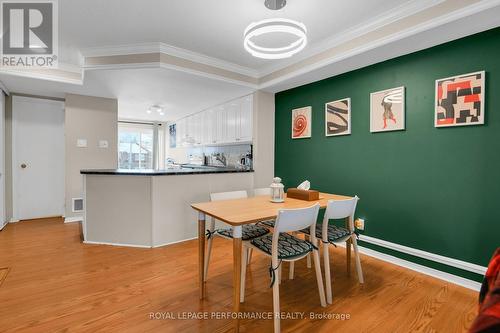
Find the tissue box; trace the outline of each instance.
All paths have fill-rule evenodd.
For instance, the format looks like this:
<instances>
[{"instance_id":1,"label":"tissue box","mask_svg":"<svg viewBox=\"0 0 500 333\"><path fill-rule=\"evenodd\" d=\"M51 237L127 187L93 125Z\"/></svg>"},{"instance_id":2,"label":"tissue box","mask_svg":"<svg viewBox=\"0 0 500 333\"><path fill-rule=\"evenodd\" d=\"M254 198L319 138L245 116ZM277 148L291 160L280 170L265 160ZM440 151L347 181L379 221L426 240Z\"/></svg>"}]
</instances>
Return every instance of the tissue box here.
<instances>
[{"instance_id":1,"label":"tissue box","mask_svg":"<svg viewBox=\"0 0 500 333\"><path fill-rule=\"evenodd\" d=\"M293 198L301 200L310 201L319 200L319 192L314 190L303 190L295 188L289 188L287 191L287 198Z\"/></svg>"}]
</instances>

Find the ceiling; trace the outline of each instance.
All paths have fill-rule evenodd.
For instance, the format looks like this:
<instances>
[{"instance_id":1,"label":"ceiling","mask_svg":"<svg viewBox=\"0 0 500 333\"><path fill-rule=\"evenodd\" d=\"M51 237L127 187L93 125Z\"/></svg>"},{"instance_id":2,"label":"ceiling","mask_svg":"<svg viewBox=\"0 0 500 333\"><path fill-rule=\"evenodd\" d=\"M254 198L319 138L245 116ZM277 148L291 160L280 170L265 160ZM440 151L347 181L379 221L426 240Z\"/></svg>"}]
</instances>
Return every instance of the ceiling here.
<instances>
[{"instance_id":1,"label":"ceiling","mask_svg":"<svg viewBox=\"0 0 500 333\"><path fill-rule=\"evenodd\" d=\"M11 91L34 95L57 97L64 98L65 93L70 93L101 97L113 97L118 99L119 117L123 119L137 120L160 121L166 122L176 120L184 116L213 106L225 101L251 93L253 89L239 85L173 70L163 69L125 69L121 70L112 70L90 71L86 73L83 85L70 85L58 82L27 78L11 75L2 77L2 81ZM162 116L156 113L149 114L145 111L152 105L161 105L164 109L166 115Z\"/></svg>"},{"instance_id":2,"label":"ceiling","mask_svg":"<svg viewBox=\"0 0 500 333\"><path fill-rule=\"evenodd\" d=\"M243 48L243 34L246 26L252 22L271 17L285 17L303 22L308 28L309 47L313 47L325 39L357 25L370 20L410 1L406 0L352 0L348 1L316 0L288 0L283 10L273 11L266 8L263 0L108 0L90 0L80 1L59 0L61 61L73 62L78 61L78 51L90 47L103 47L113 45L161 42L260 71L281 60L264 60L252 57Z\"/></svg>"},{"instance_id":3,"label":"ceiling","mask_svg":"<svg viewBox=\"0 0 500 333\"><path fill-rule=\"evenodd\" d=\"M500 0L288 0L285 8L279 11L265 9L264 0L59 0L59 69L42 72L0 69L0 81L12 92L64 98L66 93L118 98L119 117L126 119L169 121L250 93L258 89L276 92L339 74L495 27L500 26ZM243 31L252 22L271 17L282 17L301 21L307 26L309 43L303 51L291 58L278 60L265 60L252 57L243 49ZM155 103L165 107L165 116L147 114L146 110ZM287 41L283 35L275 35L272 41L279 45ZM149 55L140 61L138 55Z\"/></svg>"}]
</instances>

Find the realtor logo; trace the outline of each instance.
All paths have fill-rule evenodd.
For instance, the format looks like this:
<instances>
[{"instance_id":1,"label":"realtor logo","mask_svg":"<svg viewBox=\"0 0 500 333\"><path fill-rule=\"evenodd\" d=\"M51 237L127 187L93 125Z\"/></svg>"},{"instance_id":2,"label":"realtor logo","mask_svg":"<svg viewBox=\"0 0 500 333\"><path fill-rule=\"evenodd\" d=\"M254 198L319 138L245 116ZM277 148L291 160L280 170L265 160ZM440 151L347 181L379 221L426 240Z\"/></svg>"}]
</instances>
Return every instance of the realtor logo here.
<instances>
[{"instance_id":1,"label":"realtor logo","mask_svg":"<svg viewBox=\"0 0 500 333\"><path fill-rule=\"evenodd\" d=\"M1 1L1 12L0 16L2 21L1 26L1 67L57 67L58 36L57 35L57 21L58 17L57 8L57 2L53 0L42 1L33 0L29 1Z\"/></svg>"}]
</instances>

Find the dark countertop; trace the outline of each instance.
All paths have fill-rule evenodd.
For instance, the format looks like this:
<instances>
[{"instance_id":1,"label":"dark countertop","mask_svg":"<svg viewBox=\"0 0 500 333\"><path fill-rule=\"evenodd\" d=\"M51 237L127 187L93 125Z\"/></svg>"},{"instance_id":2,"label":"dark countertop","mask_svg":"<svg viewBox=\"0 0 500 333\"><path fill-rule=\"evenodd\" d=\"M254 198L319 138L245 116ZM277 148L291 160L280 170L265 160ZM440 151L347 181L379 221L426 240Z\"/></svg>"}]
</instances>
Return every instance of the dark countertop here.
<instances>
[{"instance_id":1,"label":"dark countertop","mask_svg":"<svg viewBox=\"0 0 500 333\"><path fill-rule=\"evenodd\" d=\"M253 172L253 170L245 170L232 168L218 167L203 167L195 168L190 167L190 168L169 169L161 170L154 170L150 169L146 170L139 170L117 169L91 169L81 170L80 173L86 175L121 175L144 176L160 176L179 175L202 174L229 173L244 173Z\"/></svg>"}]
</instances>

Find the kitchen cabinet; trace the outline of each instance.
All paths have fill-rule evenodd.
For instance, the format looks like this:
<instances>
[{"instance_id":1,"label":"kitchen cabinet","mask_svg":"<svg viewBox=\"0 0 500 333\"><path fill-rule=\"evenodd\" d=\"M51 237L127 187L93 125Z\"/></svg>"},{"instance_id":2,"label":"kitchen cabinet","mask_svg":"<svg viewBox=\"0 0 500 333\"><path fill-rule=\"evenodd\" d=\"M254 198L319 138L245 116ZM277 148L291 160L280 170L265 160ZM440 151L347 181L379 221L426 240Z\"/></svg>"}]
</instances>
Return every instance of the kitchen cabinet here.
<instances>
[{"instance_id":1,"label":"kitchen cabinet","mask_svg":"<svg viewBox=\"0 0 500 333\"><path fill-rule=\"evenodd\" d=\"M240 117L239 115L238 139L240 139L236 141L252 141L253 137L253 96L250 95L242 98L241 100Z\"/></svg>"},{"instance_id":2,"label":"kitchen cabinet","mask_svg":"<svg viewBox=\"0 0 500 333\"><path fill-rule=\"evenodd\" d=\"M215 144L216 142L216 113L214 109L210 109L202 112L203 116L202 128L203 130L203 137L202 144L204 145L208 145Z\"/></svg>"},{"instance_id":3,"label":"kitchen cabinet","mask_svg":"<svg viewBox=\"0 0 500 333\"><path fill-rule=\"evenodd\" d=\"M232 144L252 141L253 125L253 96L249 95L244 97L181 119L176 122L177 126L177 141L179 145L188 146L215 145L224 144Z\"/></svg>"},{"instance_id":4,"label":"kitchen cabinet","mask_svg":"<svg viewBox=\"0 0 500 333\"><path fill-rule=\"evenodd\" d=\"M235 142L239 141L238 135L239 129L240 108L241 104L239 100L235 100L225 105L225 109L227 110L225 126L226 130L224 142Z\"/></svg>"},{"instance_id":5,"label":"kitchen cabinet","mask_svg":"<svg viewBox=\"0 0 500 333\"><path fill-rule=\"evenodd\" d=\"M194 145L198 146L203 144L202 143L203 135L202 123L203 117L203 113L198 113L193 116L193 123L194 123L193 127L193 131Z\"/></svg>"},{"instance_id":6,"label":"kitchen cabinet","mask_svg":"<svg viewBox=\"0 0 500 333\"><path fill-rule=\"evenodd\" d=\"M227 110L225 106L221 106L216 109L216 143L226 143L226 139L227 125L226 126L227 118Z\"/></svg>"},{"instance_id":7,"label":"kitchen cabinet","mask_svg":"<svg viewBox=\"0 0 500 333\"><path fill-rule=\"evenodd\" d=\"M186 132L186 118L185 118L178 120L176 123L176 138L177 146L182 147L185 140Z\"/></svg>"}]
</instances>

